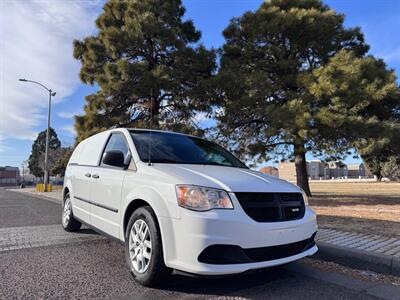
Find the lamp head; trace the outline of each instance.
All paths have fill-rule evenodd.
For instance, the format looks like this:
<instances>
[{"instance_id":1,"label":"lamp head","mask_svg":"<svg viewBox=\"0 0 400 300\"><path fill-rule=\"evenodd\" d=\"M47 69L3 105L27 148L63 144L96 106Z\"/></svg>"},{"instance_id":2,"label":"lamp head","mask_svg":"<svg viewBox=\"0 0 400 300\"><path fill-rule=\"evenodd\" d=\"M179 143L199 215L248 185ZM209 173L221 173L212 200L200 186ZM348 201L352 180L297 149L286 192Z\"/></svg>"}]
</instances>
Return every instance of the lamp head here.
<instances>
[{"instance_id":1,"label":"lamp head","mask_svg":"<svg viewBox=\"0 0 400 300\"><path fill-rule=\"evenodd\" d=\"M20 77L19 81L25 82L28 81L24 78L21 79Z\"/></svg>"}]
</instances>

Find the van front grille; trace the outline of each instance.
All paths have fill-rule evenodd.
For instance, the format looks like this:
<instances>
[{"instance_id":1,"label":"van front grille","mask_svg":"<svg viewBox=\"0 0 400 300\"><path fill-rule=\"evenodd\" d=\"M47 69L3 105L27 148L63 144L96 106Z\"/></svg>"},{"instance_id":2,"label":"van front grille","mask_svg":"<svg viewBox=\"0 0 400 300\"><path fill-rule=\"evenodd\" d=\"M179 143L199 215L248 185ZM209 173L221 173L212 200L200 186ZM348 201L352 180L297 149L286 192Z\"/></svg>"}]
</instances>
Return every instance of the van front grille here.
<instances>
[{"instance_id":1,"label":"van front grille","mask_svg":"<svg viewBox=\"0 0 400 300\"><path fill-rule=\"evenodd\" d=\"M257 222L274 222L295 220L303 218L305 211L305 206L303 197L301 193L264 193L242 192L236 192L235 194L240 204L247 215Z\"/></svg>"}]
</instances>

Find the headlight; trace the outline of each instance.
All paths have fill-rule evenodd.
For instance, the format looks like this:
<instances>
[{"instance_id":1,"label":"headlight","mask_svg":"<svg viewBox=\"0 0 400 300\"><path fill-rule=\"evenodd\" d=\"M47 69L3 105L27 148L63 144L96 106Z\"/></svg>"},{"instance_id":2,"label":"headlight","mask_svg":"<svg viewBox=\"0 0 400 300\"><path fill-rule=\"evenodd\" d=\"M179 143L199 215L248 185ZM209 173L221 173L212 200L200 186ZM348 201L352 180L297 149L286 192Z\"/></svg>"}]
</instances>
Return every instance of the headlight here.
<instances>
[{"instance_id":1,"label":"headlight","mask_svg":"<svg viewBox=\"0 0 400 300\"><path fill-rule=\"evenodd\" d=\"M305 192L301 189L301 191L304 201L305 205L309 206L308 205L308 198Z\"/></svg>"},{"instance_id":2,"label":"headlight","mask_svg":"<svg viewBox=\"0 0 400 300\"><path fill-rule=\"evenodd\" d=\"M233 209L233 206L228 194L226 191L212 188L189 185L177 185L176 188L177 195L178 205L185 208L198 211L205 211L213 209Z\"/></svg>"}]
</instances>

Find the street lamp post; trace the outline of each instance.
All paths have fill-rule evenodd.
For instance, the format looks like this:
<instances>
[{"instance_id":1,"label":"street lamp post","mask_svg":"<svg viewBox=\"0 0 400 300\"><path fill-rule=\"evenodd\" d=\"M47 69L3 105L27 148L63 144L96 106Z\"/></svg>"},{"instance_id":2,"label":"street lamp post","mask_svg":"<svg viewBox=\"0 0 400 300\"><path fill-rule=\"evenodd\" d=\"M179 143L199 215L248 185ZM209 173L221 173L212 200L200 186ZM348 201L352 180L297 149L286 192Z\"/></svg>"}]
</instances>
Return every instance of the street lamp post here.
<instances>
[{"instance_id":1,"label":"street lamp post","mask_svg":"<svg viewBox=\"0 0 400 300\"><path fill-rule=\"evenodd\" d=\"M51 104L51 97L56 95L56 92L54 92L50 89L40 83L35 81L29 80L22 78L24 79L19 79L19 81L33 83L39 85L48 91L49 95L48 111L47 126L46 138L45 151L45 156L44 185L44 191L47 192L48 190L48 181L49 177L48 173L48 157L49 145L50 125Z\"/></svg>"},{"instance_id":2,"label":"street lamp post","mask_svg":"<svg viewBox=\"0 0 400 300\"><path fill-rule=\"evenodd\" d=\"M24 161L21 165L22 169L22 177L21 188L25 187L24 186L24 165L25 167L24 163Z\"/></svg>"}]
</instances>

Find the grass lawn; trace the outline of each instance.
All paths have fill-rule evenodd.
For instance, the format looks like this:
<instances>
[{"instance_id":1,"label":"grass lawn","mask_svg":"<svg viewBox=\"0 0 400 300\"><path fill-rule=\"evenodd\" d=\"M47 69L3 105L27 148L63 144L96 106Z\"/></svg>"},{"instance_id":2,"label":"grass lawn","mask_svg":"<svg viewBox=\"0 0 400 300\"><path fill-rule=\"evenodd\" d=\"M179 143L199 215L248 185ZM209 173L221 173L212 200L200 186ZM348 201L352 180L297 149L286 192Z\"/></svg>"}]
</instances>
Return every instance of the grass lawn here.
<instances>
[{"instance_id":1,"label":"grass lawn","mask_svg":"<svg viewBox=\"0 0 400 300\"><path fill-rule=\"evenodd\" d=\"M400 183L347 183L343 182L335 183L311 183L311 190L314 196L309 199L310 205L314 208L318 215L318 223L321 227L372 234L397 237L400 238Z\"/></svg>"}]
</instances>

